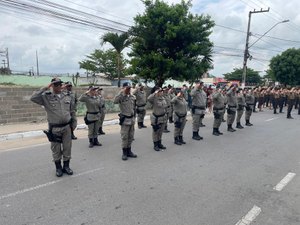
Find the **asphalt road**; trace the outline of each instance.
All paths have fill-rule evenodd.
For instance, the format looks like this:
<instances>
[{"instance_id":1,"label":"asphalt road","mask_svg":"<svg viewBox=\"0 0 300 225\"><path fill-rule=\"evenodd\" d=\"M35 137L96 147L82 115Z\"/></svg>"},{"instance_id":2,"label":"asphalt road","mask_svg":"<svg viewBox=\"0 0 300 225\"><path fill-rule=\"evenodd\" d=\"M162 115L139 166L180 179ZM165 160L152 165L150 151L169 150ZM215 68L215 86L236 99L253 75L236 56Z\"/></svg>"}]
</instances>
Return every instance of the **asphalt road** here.
<instances>
[{"instance_id":1,"label":"asphalt road","mask_svg":"<svg viewBox=\"0 0 300 225\"><path fill-rule=\"evenodd\" d=\"M267 225L300 225L300 199L299 195L300 185L300 164L299 137L300 116L294 114L295 120L287 120L283 114L275 115L268 111L254 114L252 121L255 125L233 133L227 133L224 122L220 130L224 132L224 136L216 137L211 135L212 117L203 119L206 126L200 133L204 138L203 142L191 140L191 123L190 118L187 124L184 137L187 144L182 146L173 145L173 132L163 135L163 143L169 148L164 152L154 152L151 139L151 128L136 130L135 141L132 149L138 155L138 159L121 160L120 139L119 131L101 137L102 147L88 149L88 141L84 137L73 142L73 157L71 165L75 175L56 178L48 143L9 151L0 151L0 225L7 225L128 225L229 225L244 224ZM290 178L280 192L274 189L283 178L289 174ZM173 130L173 125L168 126Z\"/></svg>"}]
</instances>

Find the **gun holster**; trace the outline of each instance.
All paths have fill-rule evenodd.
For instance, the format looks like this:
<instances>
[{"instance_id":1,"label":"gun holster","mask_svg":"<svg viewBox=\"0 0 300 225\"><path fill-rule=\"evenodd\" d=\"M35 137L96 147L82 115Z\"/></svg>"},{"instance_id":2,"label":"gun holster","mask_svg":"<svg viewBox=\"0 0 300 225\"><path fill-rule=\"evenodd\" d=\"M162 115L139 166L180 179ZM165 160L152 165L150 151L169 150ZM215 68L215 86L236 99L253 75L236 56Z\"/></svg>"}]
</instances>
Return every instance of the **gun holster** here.
<instances>
[{"instance_id":1,"label":"gun holster","mask_svg":"<svg viewBox=\"0 0 300 225\"><path fill-rule=\"evenodd\" d=\"M125 120L125 116L121 115L123 114L118 114L119 118L119 125L122 125L123 124Z\"/></svg>"},{"instance_id":2,"label":"gun holster","mask_svg":"<svg viewBox=\"0 0 300 225\"><path fill-rule=\"evenodd\" d=\"M53 135L52 130L43 130L43 131L46 135L50 143L51 142L55 142L62 143L62 137L54 134Z\"/></svg>"},{"instance_id":3,"label":"gun holster","mask_svg":"<svg viewBox=\"0 0 300 225\"><path fill-rule=\"evenodd\" d=\"M175 120L174 126L177 128L181 128L182 124L183 123L179 121L181 120L177 120L176 122Z\"/></svg>"}]
</instances>

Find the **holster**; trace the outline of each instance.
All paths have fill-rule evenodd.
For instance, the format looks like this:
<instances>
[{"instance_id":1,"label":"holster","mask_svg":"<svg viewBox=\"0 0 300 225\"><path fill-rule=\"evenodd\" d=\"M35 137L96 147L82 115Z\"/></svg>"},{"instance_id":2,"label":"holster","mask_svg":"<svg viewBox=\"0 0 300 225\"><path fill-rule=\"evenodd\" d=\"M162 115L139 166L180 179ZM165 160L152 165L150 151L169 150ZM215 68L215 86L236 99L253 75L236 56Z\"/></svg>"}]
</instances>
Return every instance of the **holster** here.
<instances>
[{"instance_id":1,"label":"holster","mask_svg":"<svg viewBox=\"0 0 300 225\"><path fill-rule=\"evenodd\" d=\"M54 134L52 133L52 129L48 130L43 130L43 131L46 135L50 143L51 142L55 142L62 143L62 137Z\"/></svg>"},{"instance_id":2,"label":"holster","mask_svg":"<svg viewBox=\"0 0 300 225\"><path fill-rule=\"evenodd\" d=\"M244 106L242 105L238 105L238 109L236 110L242 111L244 108Z\"/></svg>"},{"instance_id":3,"label":"holster","mask_svg":"<svg viewBox=\"0 0 300 225\"><path fill-rule=\"evenodd\" d=\"M221 118L221 114L217 112L214 112L214 118L216 119L220 119Z\"/></svg>"},{"instance_id":4,"label":"holster","mask_svg":"<svg viewBox=\"0 0 300 225\"><path fill-rule=\"evenodd\" d=\"M119 125L122 125L123 124L125 120L125 116L121 114L118 114L119 118Z\"/></svg>"},{"instance_id":5,"label":"holster","mask_svg":"<svg viewBox=\"0 0 300 225\"><path fill-rule=\"evenodd\" d=\"M227 114L232 115L230 114L234 114L234 110L233 112L230 108L227 108Z\"/></svg>"},{"instance_id":6,"label":"holster","mask_svg":"<svg viewBox=\"0 0 300 225\"><path fill-rule=\"evenodd\" d=\"M154 132L158 131L161 127L161 126L162 125L158 124L153 125L152 123L152 127Z\"/></svg>"},{"instance_id":7,"label":"holster","mask_svg":"<svg viewBox=\"0 0 300 225\"><path fill-rule=\"evenodd\" d=\"M176 122L175 120L174 126L177 128L181 128L182 124L183 123L179 121L181 120L177 120Z\"/></svg>"}]
</instances>

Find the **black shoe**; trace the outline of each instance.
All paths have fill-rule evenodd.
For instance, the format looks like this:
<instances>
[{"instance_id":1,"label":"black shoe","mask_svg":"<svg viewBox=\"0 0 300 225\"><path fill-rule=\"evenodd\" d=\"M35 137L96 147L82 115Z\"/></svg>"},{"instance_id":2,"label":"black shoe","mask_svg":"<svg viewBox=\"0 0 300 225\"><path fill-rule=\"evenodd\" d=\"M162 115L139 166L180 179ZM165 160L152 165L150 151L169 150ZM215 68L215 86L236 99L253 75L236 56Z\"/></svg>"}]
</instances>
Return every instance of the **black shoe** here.
<instances>
[{"instance_id":1,"label":"black shoe","mask_svg":"<svg viewBox=\"0 0 300 225\"><path fill-rule=\"evenodd\" d=\"M226 122L226 120L224 119L222 119L222 122Z\"/></svg>"},{"instance_id":2,"label":"black shoe","mask_svg":"<svg viewBox=\"0 0 300 225\"><path fill-rule=\"evenodd\" d=\"M180 144L185 144L187 143L183 140L183 136L179 136L179 141L182 143Z\"/></svg>"},{"instance_id":3,"label":"black shoe","mask_svg":"<svg viewBox=\"0 0 300 225\"><path fill-rule=\"evenodd\" d=\"M200 127L206 127L206 124L205 126L202 122L200 125Z\"/></svg>"},{"instance_id":4,"label":"black shoe","mask_svg":"<svg viewBox=\"0 0 300 225\"><path fill-rule=\"evenodd\" d=\"M59 177L63 176L63 172L62 167L60 159L59 161L55 161L56 171L56 176Z\"/></svg>"},{"instance_id":5,"label":"black shoe","mask_svg":"<svg viewBox=\"0 0 300 225\"><path fill-rule=\"evenodd\" d=\"M174 123L173 118L171 117L169 117L169 123Z\"/></svg>"},{"instance_id":6,"label":"black shoe","mask_svg":"<svg viewBox=\"0 0 300 225\"><path fill-rule=\"evenodd\" d=\"M73 175L73 171L70 169L69 164L70 161L68 160L69 161L64 161L63 164L64 164L63 167L62 172L68 174L69 175Z\"/></svg>"},{"instance_id":7,"label":"black shoe","mask_svg":"<svg viewBox=\"0 0 300 225\"><path fill-rule=\"evenodd\" d=\"M138 122L138 129L142 129L142 123L140 122Z\"/></svg>"},{"instance_id":8,"label":"black shoe","mask_svg":"<svg viewBox=\"0 0 300 225\"><path fill-rule=\"evenodd\" d=\"M123 148L122 150L123 152L122 156L122 160L124 160L124 161L128 159L127 156L128 152L127 154L127 148Z\"/></svg>"},{"instance_id":9,"label":"black shoe","mask_svg":"<svg viewBox=\"0 0 300 225\"><path fill-rule=\"evenodd\" d=\"M131 147L129 148L127 148L127 157L136 158L137 158L137 155L135 154L131 151Z\"/></svg>"},{"instance_id":10,"label":"black shoe","mask_svg":"<svg viewBox=\"0 0 300 225\"><path fill-rule=\"evenodd\" d=\"M182 145L182 144L179 139L179 137L175 137L174 140L174 144L178 145Z\"/></svg>"},{"instance_id":11,"label":"black shoe","mask_svg":"<svg viewBox=\"0 0 300 225\"><path fill-rule=\"evenodd\" d=\"M245 128L239 123L237 123L236 128L241 129Z\"/></svg>"},{"instance_id":12,"label":"black shoe","mask_svg":"<svg viewBox=\"0 0 300 225\"><path fill-rule=\"evenodd\" d=\"M236 130L232 128L232 125L228 125L228 127L227 131L231 132L235 132Z\"/></svg>"},{"instance_id":13,"label":"black shoe","mask_svg":"<svg viewBox=\"0 0 300 225\"><path fill-rule=\"evenodd\" d=\"M93 138L89 138L89 148L93 148L94 146L94 142Z\"/></svg>"},{"instance_id":14,"label":"black shoe","mask_svg":"<svg viewBox=\"0 0 300 225\"><path fill-rule=\"evenodd\" d=\"M166 129L162 132L164 133L168 133L171 132L167 129Z\"/></svg>"},{"instance_id":15,"label":"black shoe","mask_svg":"<svg viewBox=\"0 0 300 225\"><path fill-rule=\"evenodd\" d=\"M217 129L217 133L218 131L219 135L223 135L223 133L219 131L218 127Z\"/></svg>"},{"instance_id":16,"label":"black shoe","mask_svg":"<svg viewBox=\"0 0 300 225\"><path fill-rule=\"evenodd\" d=\"M193 132L193 134L192 139L197 140L201 140L201 138L198 133L199 132Z\"/></svg>"},{"instance_id":17,"label":"black shoe","mask_svg":"<svg viewBox=\"0 0 300 225\"><path fill-rule=\"evenodd\" d=\"M77 138L73 133L71 136L72 141L73 140L77 140Z\"/></svg>"},{"instance_id":18,"label":"black shoe","mask_svg":"<svg viewBox=\"0 0 300 225\"><path fill-rule=\"evenodd\" d=\"M141 126L143 128L147 128L147 125L146 127L142 121Z\"/></svg>"},{"instance_id":19,"label":"black shoe","mask_svg":"<svg viewBox=\"0 0 300 225\"><path fill-rule=\"evenodd\" d=\"M158 142L154 142L154 150L156 151L160 151L160 148L158 146Z\"/></svg>"},{"instance_id":20,"label":"black shoe","mask_svg":"<svg viewBox=\"0 0 300 225\"><path fill-rule=\"evenodd\" d=\"M295 119L291 116L290 116L288 117L286 118L288 119Z\"/></svg>"},{"instance_id":21,"label":"black shoe","mask_svg":"<svg viewBox=\"0 0 300 225\"><path fill-rule=\"evenodd\" d=\"M101 145L103 144L99 143L98 138L94 138L94 142L93 142L95 146L103 146Z\"/></svg>"},{"instance_id":22,"label":"black shoe","mask_svg":"<svg viewBox=\"0 0 300 225\"><path fill-rule=\"evenodd\" d=\"M101 126L98 131L98 135L105 135L106 134L103 130Z\"/></svg>"},{"instance_id":23,"label":"black shoe","mask_svg":"<svg viewBox=\"0 0 300 225\"><path fill-rule=\"evenodd\" d=\"M213 128L213 133L212 134L216 136L219 136L220 135L217 130L217 128Z\"/></svg>"},{"instance_id":24,"label":"black shoe","mask_svg":"<svg viewBox=\"0 0 300 225\"><path fill-rule=\"evenodd\" d=\"M161 149L165 150L167 148L163 145L162 145L161 141L162 140L158 141L158 147Z\"/></svg>"}]
</instances>

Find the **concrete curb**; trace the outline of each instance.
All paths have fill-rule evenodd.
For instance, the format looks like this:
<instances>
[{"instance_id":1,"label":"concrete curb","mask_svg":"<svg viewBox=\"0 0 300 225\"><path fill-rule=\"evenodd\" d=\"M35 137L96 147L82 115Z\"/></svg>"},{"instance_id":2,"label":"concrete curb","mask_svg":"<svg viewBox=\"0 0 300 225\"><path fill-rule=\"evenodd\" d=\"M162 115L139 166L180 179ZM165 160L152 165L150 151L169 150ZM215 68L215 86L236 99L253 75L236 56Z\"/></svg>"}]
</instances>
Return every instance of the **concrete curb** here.
<instances>
[{"instance_id":1,"label":"concrete curb","mask_svg":"<svg viewBox=\"0 0 300 225\"><path fill-rule=\"evenodd\" d=\"M19 139L36 137L45 136L43 130L37 130L35 131L28 131L24 132L12 133L8 134L0 135L0 143L1 141L14 140ZM111 119L113 120L104 121L103 124L105 126L115 125L119 123L119 120L117 119ZM87 125L85 124L79 124L76 129L80 130L84 129L88 129ZM146 120L150 119L150 116L148 115L144 117Z\"/></svg>"}]
</instances>

